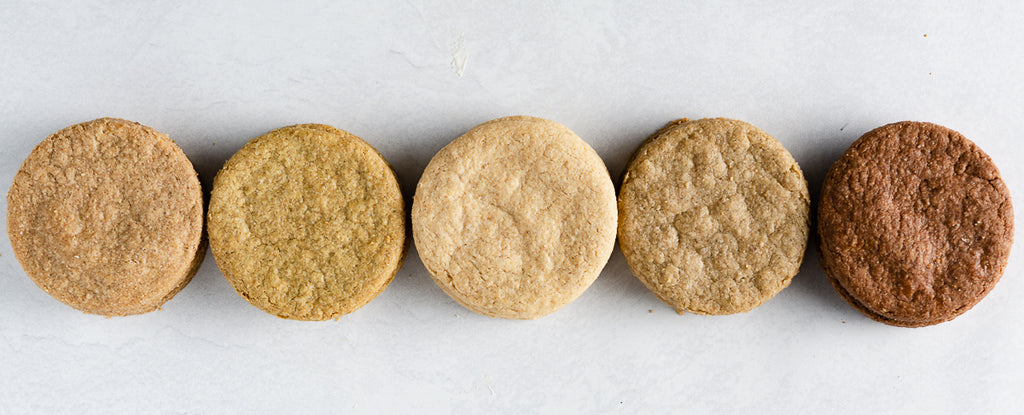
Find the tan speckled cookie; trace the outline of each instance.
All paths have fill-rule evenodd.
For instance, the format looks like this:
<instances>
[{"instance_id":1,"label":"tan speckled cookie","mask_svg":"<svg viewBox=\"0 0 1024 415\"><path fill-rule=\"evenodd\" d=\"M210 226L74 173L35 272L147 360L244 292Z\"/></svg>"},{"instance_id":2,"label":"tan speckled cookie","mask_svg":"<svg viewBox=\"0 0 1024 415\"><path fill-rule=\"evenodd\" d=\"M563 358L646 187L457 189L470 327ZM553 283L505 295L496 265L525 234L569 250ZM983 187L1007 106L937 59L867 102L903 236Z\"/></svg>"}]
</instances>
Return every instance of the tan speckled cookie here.
<instances>
[{"instance_id":1,"label":"tan speckled cookie","mask_svg":"<svg viewBox=\"0 0 1024 415\"><path fill-rule=\"evenodd\" d=\"M8 233L15 255L30 278L43 290L62 302L87 313L109 316L140 314L156 309L182 289L196 272L204 255L202 190L194 168L185 155L167 136L141 124L118 119L104 118L68 127L49 136L32 151L16 175L8 195Z\"/></svg>"},{"instance_id":2,"label":"tan speckled cookie","mask_svg":"<svg viewBox=\"0 0 1024 415\"><path fill-rule=\"evenodd\" d=\"M518 116L497 119L478 125L440 150L430 162L418 183L412 211L413 234L420 257L438 285L456 301L475 312L492 317L523 319L537 318L555 311L578 297L596 279L609 257L614 245L616 221L615 194L607 169L597 153L569 129L555 122L532 117Z\"/></svg>"},{"instance_id":3,"label":"tan speckled cookie","mask_svg":"<svg viewBox=\"0 0 1024 415\"><path fill-rule=\"evenodd\" d=\"M619 196L619 236L620 246L633 273L661 299L679 312L719 315L750 311L771 298L788 285L799 269L806 247L809 231L809 195L806 182L798 165L780 143L760 129L741 121L718 118L689 121L684 119L671 123L645 142L630 161Z\"/></svg>"},{"instance_id":4,"label":"tan speckled cookie","mask_svg":"<svg viewBox=\"0 0 1024 415\"><path fill-rule=\"evenodd\" d=\"M282 128L252 140L227 161L215 179L209 210L209 233L211 248L218 265L227 279L240 295L264 311L285 318L300 320L324 320L341 316L362 307L385 289L400 268L406 251L404 204L395 172L379 153L359 137L326 125L308 124Z\"/></svg>"},{"instance_id":5,"label":"tan speckled cookie","mask_svg":"<svg viewBox=\"0 0 1024 415\"><path fill-rule=\"evenodd\" d=\"M991 159L976 145L955 131L935 124L905 121L882 126L863 135L834 163L824 181L818 222L822 266L838 293L858 310L873 319L893 326L916 327L937 324L957 317L978 303L997 283L1006 265L1013 236L1013 214L1009 192Z\"/></svg>"}]
</instances>

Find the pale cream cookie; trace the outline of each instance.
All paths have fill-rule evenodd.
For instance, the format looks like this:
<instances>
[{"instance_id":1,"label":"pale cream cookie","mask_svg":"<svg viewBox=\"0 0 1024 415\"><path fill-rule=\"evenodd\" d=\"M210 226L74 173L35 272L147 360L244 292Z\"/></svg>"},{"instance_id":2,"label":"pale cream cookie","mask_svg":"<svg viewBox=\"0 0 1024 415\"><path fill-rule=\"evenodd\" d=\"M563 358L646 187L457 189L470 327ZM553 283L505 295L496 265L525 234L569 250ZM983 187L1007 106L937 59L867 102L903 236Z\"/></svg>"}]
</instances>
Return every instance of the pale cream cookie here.
<instances>
[{"instance_id":1,"label":"pale cream cookie","mask_svg":"<svg viewBox=\"0 0 1024 415\"><path fill-rule=\"evenodd\" d=\"M515 319L530 319L547 315L574 300L595 280L607 261L613 249L617 222L614 187L604 163L593 149L565 126L552 121L532 117L519 116L496 119L479 125L450 143L434 156L418 183L412 211L413 234L420 257L437 284L456 301L473 311L487 316Z\"/></svg>"}]
</instances>

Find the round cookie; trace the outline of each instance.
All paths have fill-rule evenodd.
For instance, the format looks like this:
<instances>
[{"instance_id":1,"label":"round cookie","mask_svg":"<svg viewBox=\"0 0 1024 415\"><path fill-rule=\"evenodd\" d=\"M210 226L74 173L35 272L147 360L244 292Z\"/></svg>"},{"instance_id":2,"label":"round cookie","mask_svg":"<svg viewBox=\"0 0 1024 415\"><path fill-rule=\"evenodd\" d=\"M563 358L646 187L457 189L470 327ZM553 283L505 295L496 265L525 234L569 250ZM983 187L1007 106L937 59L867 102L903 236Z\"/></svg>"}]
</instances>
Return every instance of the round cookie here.
<instances>
[{"instance_id":1,"label":"round cookie","mask_svg":"<svg viewBox=\"0 0 1024 415\"><path fill-rule=\"evenodd\" d=\"M823 185L818 224L822 265L836 291L853 306L872 319L894 326L918 327L936 324L956 318L979 302L995 285L1004 270L1012 241L1013 215L1009 192L991 159L972 142L953 130L930 123L904 121L883 126L869 132L853 143L830 168Z\"/></svg>"},{"instance_id":2,"label":"round cookie","mask_svg":"<svg viewBox=\"0 0 1024 415\"><path fill-rule=\"evenodd\" d=\"M327 320L355 311L376 297L391 281L401 266L406 250L404 203L395 173L379 152L360 138L327 125L305 124L278 129L250 141L231 157L216 176L210 202L208 225L211 249L218 266L235 290L252 304L268 313L294 320Z\"/></svg>"},{"instance_id":3,"label":"round cookie","mask_svg":"<svg viewBox=\"0 0 1024 415\"><path fill-rule=\"evenodd\" d=\"M141 124L119 119L103 118L71 126L54 133L34 148L15 176L8 195L8 233L15 255L29 277L43 290L61 302L86 313L110 316L139 314L155 310L181 290L197 271L205 252L203 233L203 194L194 168L180 148L167 136Z\"/></svg>"},{"instance_id":4,"label":"round cookie","mask_svg":"<svg viewBox=\"0 0 1024 415\"><path fill-rule=\"evenodd\" d=\"M798 271L805 251L809 232L809 194L806 182L797 163L780 143L760 129L741 121L719 118L693 121L684 119L672 122L645 142L634 155L628 166L619 195L619 243L632 272L656 295L679 312L718 315L746 312L762 304L787 286Z\"/></svg>"},{"instance_id":5,"label":"round cookie","mask_svg":"<svg viewBox=\"0 0 1024 415\"><path fill-rule=\"evenodd\" d=\"M418 184L412 210L414 240L423 263L438 285L450 296L468 309L487 316L514 319L531 319L547 315L574 300L595 280L607 261L614 246L616 223L615 192L606 167L596 152L568 128L555 122L534 117L517 116L497 119L478 125L440 150L428 164Z\"/></svg>"}]
</instances>

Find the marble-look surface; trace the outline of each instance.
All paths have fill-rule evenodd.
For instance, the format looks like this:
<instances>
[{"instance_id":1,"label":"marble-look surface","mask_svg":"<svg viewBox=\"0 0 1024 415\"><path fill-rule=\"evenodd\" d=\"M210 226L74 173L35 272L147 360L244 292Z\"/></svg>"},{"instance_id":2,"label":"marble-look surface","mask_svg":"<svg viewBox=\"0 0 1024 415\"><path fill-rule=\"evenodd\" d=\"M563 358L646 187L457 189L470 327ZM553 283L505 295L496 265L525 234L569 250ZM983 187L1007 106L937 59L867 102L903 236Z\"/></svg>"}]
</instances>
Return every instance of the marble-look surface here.
<instances>
[{"instance_id":1,"label":"marble-look surface","mask_svg":"<svg viewBox=\"0 0 1024 415\"><path fill-rule=\"evenodd\" d=\"M960 131L992 155L1020 206L1024 180L1021 105L1024 101L1024 2L740 2L519 2L515 5L465 1L293 2L12 2L0 6L0 185L5 192L19 164L39 141L64 126L108 115L138 121L171 135L192 159L207 186L222 163L247 140L281 126L315 121L354 132L378 148L396 167L408 197L432 153L475 124L504 115L528 114L560 121L593 145L617 178L631 152L647 136L672 119L722 116L746 120L778 138L802 165L815 198L829 164L860 134L885 123L908 119L936 122ZM294 322L264 314L234 293L209 254L194 281L158 312L133 317L108 319L79 313L44 294L22 273L6 238L0 238L0 414L45 413L667 413L1014 413L1024 406L1024 302L1024 250L1015 248L1003 280L979 306L953 322L922 329L893 328L866 319L837 297L824 276L813 248L790 288L751 313L724 317L680 316L656 299L632 275L617 249L598 281L573 304L537 321L503 321L475 315L450 300L430 279L413 249L391 287L366 307L335 322Z\"/></svg>"}]
</instances>

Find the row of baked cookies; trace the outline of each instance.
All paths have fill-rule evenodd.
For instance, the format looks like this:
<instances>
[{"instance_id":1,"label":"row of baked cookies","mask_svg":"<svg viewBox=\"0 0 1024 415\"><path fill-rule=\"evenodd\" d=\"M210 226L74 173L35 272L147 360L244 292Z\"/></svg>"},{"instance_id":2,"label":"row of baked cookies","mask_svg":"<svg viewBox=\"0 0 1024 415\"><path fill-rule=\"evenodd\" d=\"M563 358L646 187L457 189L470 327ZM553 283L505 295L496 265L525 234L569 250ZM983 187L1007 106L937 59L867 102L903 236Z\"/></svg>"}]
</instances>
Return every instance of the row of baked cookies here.
<instances>
[{"instance_id":1,"label":"row of baked cookies","mask_svg":"<svg viewBox=\"0 0 1024 415\"><path fill-rule=\"evenodd\" d=\"M507 117L480 124L445 147L431 160L417 186L411 212L413 235L421 260L440 287L456 301L479 314L505 318L536 318L554 311L578 297L597 277L612 251L616 236L632 270L658 297L681 312L728 314L752 310L787 286L800 267L808 239L810 196L800 168L778 141L747 123L724 119L674 121L645 142L630 161L618 198L602 159L581 139L559 123L531 117ZM892 325L919 326L946 321L968 310L990 290L1003 271L1012 235L1012 213L1007 192L989 158L961 135L932 123L892 123L865 135L829 170L819 214L822 262L837 292L869 317ZM217 264L238 293L262 310L285 318L311 320L335 318L360 308L384 289L400 268L407 247L405 207L394 170L368 143L344 131L322 125L299 125L276 130L249 142L226 163L215 179L207 216L210 244ZM203 255L202 197L196 174L182 152L165 136L139 124L115 119L102 119L69 127L49 137L26 159L8 194L8 230L16 255L28 274L43 290L79 310L104 315L137 314L155 309L181 289L194 274Z\"/></svg>"}]
</instances>

